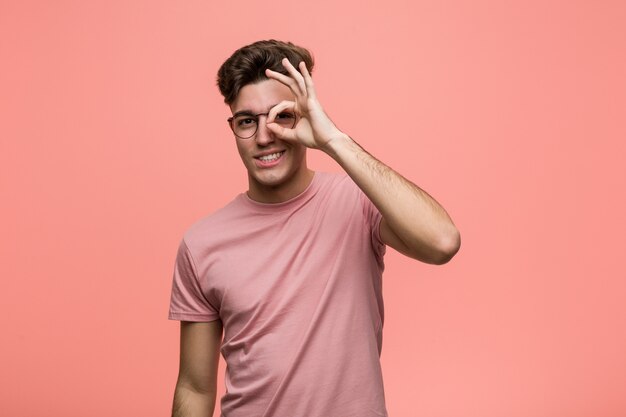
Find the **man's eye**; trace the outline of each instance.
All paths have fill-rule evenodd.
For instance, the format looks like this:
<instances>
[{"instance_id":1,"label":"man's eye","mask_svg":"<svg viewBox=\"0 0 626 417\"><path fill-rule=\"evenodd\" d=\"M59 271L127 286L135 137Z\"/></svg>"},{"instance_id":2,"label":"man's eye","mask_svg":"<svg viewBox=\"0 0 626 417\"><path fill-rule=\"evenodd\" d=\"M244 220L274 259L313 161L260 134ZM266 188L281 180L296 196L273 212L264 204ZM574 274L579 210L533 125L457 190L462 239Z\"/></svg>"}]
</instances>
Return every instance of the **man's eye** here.
<instances>
[{"instance_id":1,"label":"man's eye","mask_svg":"<svg viewBox=\"0 0 626 417\"><path fill-rule=\"evenodd\" d=\"M256 123L255 119L251 118L241 118L243 119L238 119L236 123L238 127L248 127L254 125L255 121Z\"/></svg>"},{"instance_id":2,"label":"man's eye","mask_svg":"<svg viewBox=\"0 0 626 417\"><path fill-rule=\"evenodd\" d=\"M281 112L283 113L280 113L276 116L275 120L278 124L291 127L292 126L295 120L295 116L293 113L287 112Z\"/></svg>"}]
</instances>

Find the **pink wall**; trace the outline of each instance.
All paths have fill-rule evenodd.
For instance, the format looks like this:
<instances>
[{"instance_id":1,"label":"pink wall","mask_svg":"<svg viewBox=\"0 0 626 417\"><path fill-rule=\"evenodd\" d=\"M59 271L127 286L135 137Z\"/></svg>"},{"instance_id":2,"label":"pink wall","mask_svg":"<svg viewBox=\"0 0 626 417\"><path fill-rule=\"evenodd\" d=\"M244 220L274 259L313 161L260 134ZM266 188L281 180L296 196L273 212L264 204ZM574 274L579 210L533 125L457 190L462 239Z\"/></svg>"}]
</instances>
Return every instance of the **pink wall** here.
<instances>
[{"instance_id":1,"label":"pink wall","mask_svg":"<svg viewBox=\"0 0 626 417\"><path fill-rule=\"evenodd\" d=\"M452 262L441 267L422 264L389 252L385 277L385 336L382 357L390 417L614 417L626 415L626 273L623 264L626 173L626 5L622 1L414 2L408 0L323 2L84 1L5 1L0 4L0 104L2 247L0 416L169 416L178 363L178 323L166 320L175 250L184 230L194 221L224 204L246 187L245 175L225 120L229 114L213 84L218 66L235 48L262 38L288 39L312 49L317 60L315 77L320 98L334 121L375 155L429 192L449 211L462 234L462 248ZM328 157L310 152L311 166L324 170L339 170Z\"/></svg>"}]
</instances>

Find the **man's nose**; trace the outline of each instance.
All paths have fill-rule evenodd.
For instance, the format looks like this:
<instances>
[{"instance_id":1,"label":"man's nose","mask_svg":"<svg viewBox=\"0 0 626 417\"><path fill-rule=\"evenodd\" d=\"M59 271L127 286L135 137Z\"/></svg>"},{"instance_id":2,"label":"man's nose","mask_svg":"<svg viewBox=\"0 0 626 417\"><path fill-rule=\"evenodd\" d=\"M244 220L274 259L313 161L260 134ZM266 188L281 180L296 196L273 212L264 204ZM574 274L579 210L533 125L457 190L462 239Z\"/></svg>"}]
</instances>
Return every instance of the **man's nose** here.
<instances>
[{"instance_id":1,"label":"man's nose","mask_svg":"<svg viewBox=\"0 0 626 417\"><path fill-rule=\"evenodd\" d=\"M266 145L273 142L275 139L274 135L267 127L267 116L262 116L264 117L259 117L255 141L260 145Z\"/></svg>"}]
</instances>

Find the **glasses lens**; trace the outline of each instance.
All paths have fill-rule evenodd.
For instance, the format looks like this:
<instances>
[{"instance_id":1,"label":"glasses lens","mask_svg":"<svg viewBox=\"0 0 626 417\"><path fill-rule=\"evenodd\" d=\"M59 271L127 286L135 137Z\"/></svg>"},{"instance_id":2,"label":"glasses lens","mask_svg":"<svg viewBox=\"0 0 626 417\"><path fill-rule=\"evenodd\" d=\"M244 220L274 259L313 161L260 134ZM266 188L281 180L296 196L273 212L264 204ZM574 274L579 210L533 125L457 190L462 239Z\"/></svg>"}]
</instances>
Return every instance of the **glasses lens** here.
<instances>
[{"instance_id":1,"label":"glasses lens","mask_svg":"<svg viewBox=\"0 0 626 417\"><path fill-rule=\"evenodd\" d=\"M283 111L277 115L274 121L281 126L287 128L292 128L294 127L296 118L294 113L290 111Z\"/></svg>"},{"instance_id":2,"label":"glasses lens","mask_svg":"<svg viewBox=\"0 0 626 417\"><path fill-rule=\"evenodd\" d=\"M257 120L254 116L242 115L234 118L232 122L232 127L235 135L241 138L247 138L251 137L255 134L257 127Z\"/></svg>"}]
</instances>

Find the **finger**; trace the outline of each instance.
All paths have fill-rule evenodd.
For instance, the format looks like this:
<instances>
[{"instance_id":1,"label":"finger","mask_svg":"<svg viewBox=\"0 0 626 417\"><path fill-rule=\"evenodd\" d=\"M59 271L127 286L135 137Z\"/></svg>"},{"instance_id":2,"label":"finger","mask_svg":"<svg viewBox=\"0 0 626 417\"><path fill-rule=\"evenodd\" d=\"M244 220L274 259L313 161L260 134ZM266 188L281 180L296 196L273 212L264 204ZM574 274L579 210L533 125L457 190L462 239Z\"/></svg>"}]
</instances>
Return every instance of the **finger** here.
<instances>
[{"instance_id":1,"label":"finger","mask_svg":"<svg viewBox=\"0 0 626 417\"><path fill-rule=\"evenodd\" d=\"M304 61L301 61L299 65L300 69L301 74L302 73L306 88L309 96L313 98L316 98L316 93L312 78Z\"/></svg>"},{"instance_id":2,"label":"finger","mask_svg":"<svg viewBox=\"0 0 626 417\"><path fill-rule=\"evenodd\" d=\"M293 101L284 100L271 108L268 114L267 121L268 124L273 122L278 114L288 109L295 112L295 102Z\"/></svg>"},{"instance_id":3,"label":"finger","mask_svg":"<svg viewBox=\"0 0 626 417\"><path fill-rule=\"evenodd\" d=\"M301 97L303 94L297 82L292 78L288 76L272 70L268 68L265 71L266 76L269 78L274 79L289 87L296 97Z\"/></svg>"},{"instance_id":4,"label":"finger","mask_svg":"<svg viewBox=\"0 0 626 417\"><path fill-rule=\"evenodd\" d=\"M276 137L282 140L289 142L297 142L297 138L295 129L291 129L282 127L275 123L268 123L267 127Z\"/></svg>"},{"instance_id":5,"label":"finger","mask_svg":"<svg viewBox=\"0 0 626 417\"><path fill-rule=\"evenodd\" d=\"M291 63L287 58L283 58L282 63L292 77L294 79L295 79L303 95L306 95L307 93L305 82L302 76Z\"/></svg>"}]
</instances>

